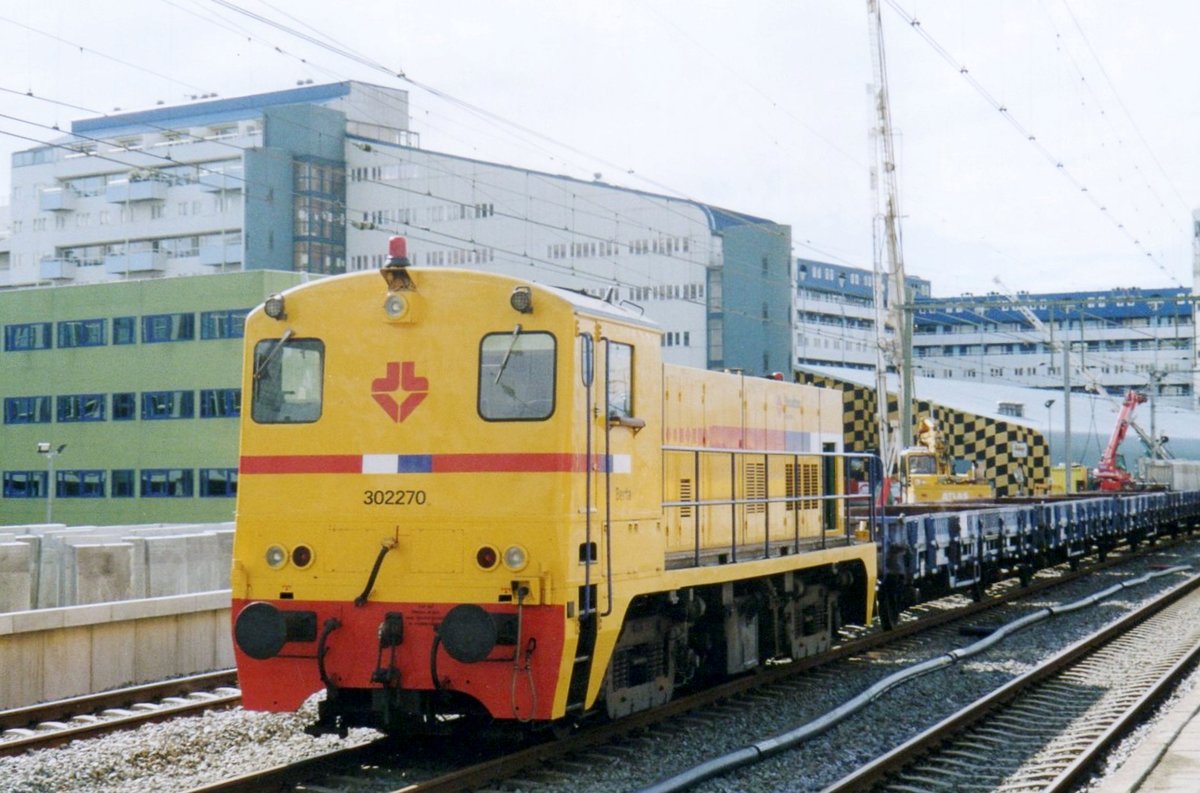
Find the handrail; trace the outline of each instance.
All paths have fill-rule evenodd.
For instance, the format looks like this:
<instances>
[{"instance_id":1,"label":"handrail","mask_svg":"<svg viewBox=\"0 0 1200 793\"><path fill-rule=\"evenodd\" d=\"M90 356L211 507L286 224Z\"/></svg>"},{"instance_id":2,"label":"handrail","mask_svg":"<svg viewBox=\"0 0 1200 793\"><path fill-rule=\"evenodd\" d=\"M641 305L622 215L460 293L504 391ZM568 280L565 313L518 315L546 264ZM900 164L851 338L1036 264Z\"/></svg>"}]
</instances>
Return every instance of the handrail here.
<instances>
[{"instance_id":1,"label":"handrail","mask_svg":"<svg viewBox=\"0 0 1200 793\"><path fill-rule=\"evenodd\" d=\"M613 424L608 419L611 415L611 339L602 336L601 340L605 343L605 379L604 383L605 449L604 459L605 489L605 513L604 528L605 538L607 601L606 610L598 616L609 616L613 610L613 582L611 528L612 523L611 504L612 475L611 435Z\"/></svg>"},{"instance_id":2,"label":"handrail","mask_svg":"<svg viewBox=\"0 0 1200 793\"><path fill-rule=\"evenodd\" d=\"M763 554L769 556L772 545L770 504L783 504L793 516L793 536L791 541L798 552L800 545L800 504L824 504L832 502L844 504L841 516L842 534L849 541L855 528L848 509L856 502L867 506L865 517L871 539L877 539L881 519L878 495L880 484L876 455L849 452L798 452L789 450L739 449L673 445L663 445L664 457L670 454L687 454L693 456L693 498L662 501L662 509L690 509L693 528L692 564L699 567L702 562L701 515L705 508L730 507L730 537L728 549L730 562L738 562L739 548L749 547L738 543L738 530L745 522L744 514L739 521L739 508L750 506L763 506ZM845 464L854 459L866 460L867 493L840 492L770 496L770 459L786 455L796 467L802 459L839 459ZM727 455L729 460L730 495L726 498L701 498L701 456ZM760 457L765 490L764 496L738 497L739 463L754 457ZM817 536L821 547L826 547L830 534L823 525ZM846 481L847 472L842 470L842 482Z\"/></svg>"},{"instance_id":3,"label":"handrail","mask_svg":"<svg viewBox=\"0 0 1200 793\"><path fill-rule=\"evenodd\" d=\"M588 618L594 605L591 601L591 567L594 562L592 551L592 470L593 448L593 428L592 403L593 393L592 382L587 382L585 390L585 439L586 463L584 472L585 486L585 512L584 579L582 606L580 616L581 620ZM584 331L578 334L581 339L591 339ZM581 368L586 365L581 362ZM581 345L581 357L583 349Z\"/></svg>"}]
</instances>

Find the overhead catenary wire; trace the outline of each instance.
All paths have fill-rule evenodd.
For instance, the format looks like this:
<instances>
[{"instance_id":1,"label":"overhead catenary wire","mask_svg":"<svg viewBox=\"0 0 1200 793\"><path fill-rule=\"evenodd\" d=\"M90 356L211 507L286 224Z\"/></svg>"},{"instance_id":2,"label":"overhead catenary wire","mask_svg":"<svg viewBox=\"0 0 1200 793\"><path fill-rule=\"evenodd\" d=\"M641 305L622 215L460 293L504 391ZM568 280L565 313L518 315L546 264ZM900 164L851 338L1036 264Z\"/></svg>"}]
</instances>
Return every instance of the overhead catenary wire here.
<instances>
[{"instance_id":1,"label":"overhead catenary wire","mask_svg":"<svg viewBox=\"0 0 1200 793\"><path fill-rule=\"evenodd\" d=\"M1108 86L1119 107L1153 163L1155 164L1161 176L1170 188L1182 209L1190 215L1192 208L1191 204L1185 199L1142 132L1136 120L1113 83L1099 55L1096 51L1068 0L1062 0L1062 4L1092 57L1105 82Z\"/></svg>"},{"instance_id":2,"label":"overhead catenary wire","mask_svg":"<svg viewBox=\"0 0 1200 793\"><path fill-rule=\"evenodd\" d=\"M931 47L938 56L958 72L961 76L984 101L1000 114L1004 121L1024 139L1064 178L1090 203L1145 257L1150 259L1165 274L1177 284L1183 286L1178 278L1128 227L1088 185L1067 165L1065 160L1054 152L978 79L962 61L954 56L940 41L927 31L922 22L902 7L897 0L887 0L888 5L904 20L915 33Z\"/></svg>"},{"instance_id":3,"label":"overhead catenary wire","mask_svg":"<svg viewBox=\"0 0 1200 793\"><path fill-rule=\"evenodd\" d=\"M295 25L283 24L272 27L290 37L294 31L308 37L300 39L307 43L318 36L322 38L321 46L328 52L339 58L344 57L344 53L348 53L352 56L361 56L361 58L354 58L354 62L367 68L376 69L381 74L395 75L404 74L406 79L405 69L399 65L394 66L381 63L319 32L316 26L309 25L293 15L288 14L273 6L267 5L277 14L282 14L295 21ZM208 14L206 20L215 24L220 24L224 21L226 30L249 39L257 35L243 26L240 31L227 21L233 19L236 15L246 19L251 18L242 14L241 9L229 8L234 4L213 2L212 6L215 10L222 11L222 15ZM331 70L326 69L312 59L307 59L297 53L290 52L285 48L259 37L256 41L278 53L282 57L292 58L305 65L305 68L320 69L332 74ZM627 173L633 169L615 166L620 173ZM518 134L528 140L527 130L518 130ZM318 35L315 36L303 30L296 30L300 25ZM256 14L258 18L269 19L266 14ZM179 4L163 0L170 5L181 8ZM488 124L499 130L500 124L492 124L490 120ZM547 140L559 146L559 142L547 137ZM256 24L263 24L257 18ZM198 8L201 3L196 2ZM488 118L486 115L479 118Z\"/></svg>"}]
</instances>

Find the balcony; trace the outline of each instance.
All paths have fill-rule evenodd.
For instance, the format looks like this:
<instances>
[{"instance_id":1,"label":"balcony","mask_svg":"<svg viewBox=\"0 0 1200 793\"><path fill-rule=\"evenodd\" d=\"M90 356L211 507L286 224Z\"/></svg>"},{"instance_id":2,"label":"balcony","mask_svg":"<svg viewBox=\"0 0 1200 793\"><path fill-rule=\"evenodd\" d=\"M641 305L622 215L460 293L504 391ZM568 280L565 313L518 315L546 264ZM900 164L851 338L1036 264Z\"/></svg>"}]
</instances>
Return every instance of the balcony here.
<instances>
[{"instance_id":1,"label":"balcony","mask_svg":"<svg viewBox=\"0 0 1200 793\"><path fill-rule=\"evenodd\" d=\"M154 200L165 200L169 184L163 181L150 179L152 180L113 182L108 185L106 191L107 202L120 204Z\"/></svg>"},{"instance_id":2,"label":"balcony","mask_svg":"<svg viewBox=\"0 0 1200 793\"><path fill-rule=\"evenodd\" d=\"M243 189L244 183L244 171L241 165L227 169L223 172L201 172L198 182L202 189L211 192L238 191Z\"/></svg>"},{"instance_id":3,"label":"balcony","mask_svg":"<svg viewBox=\"0 0 1200 793\"><path fill-rule=\"evenodd\" d=\"M73 211L76 207L77 195L72 188L50 188L42 190L39 197L39 209L43 211Z\"/></svg>"},{"instance_id":4,"label":"balcony","mask_svg":"<svg viewBox=\"0 0 1200 793\"><path fill-rule=\"evenodd\" d=\"M47 257L40 260L39 265L39 277L44 280L66 281L75 279L77 262L72 259Z\"/></svg>"},{"instance_id":5,"label":"balcony","mask_svg":"<svg viewBox=\"0 0 1200 793\"><path fill-rule=\"evenodd\" d=\"M244 256L243 244L239 243L223 243L202 244L198 251L198 264L210 266L219 266L229 264L242 264Z\"/></svg>"},{"instance_id":6,"label":"balcony","mask_svg":"<svg viewBox=\"0 0 1200 793\"><path fill-rule=\"evenodd\" d=\"M166 272L169 255L164 251L137 251L129 253L105 255L104 260L105 272L110 275L118 275L134 273L159 272Z\"/></svg>"}]
</instances>

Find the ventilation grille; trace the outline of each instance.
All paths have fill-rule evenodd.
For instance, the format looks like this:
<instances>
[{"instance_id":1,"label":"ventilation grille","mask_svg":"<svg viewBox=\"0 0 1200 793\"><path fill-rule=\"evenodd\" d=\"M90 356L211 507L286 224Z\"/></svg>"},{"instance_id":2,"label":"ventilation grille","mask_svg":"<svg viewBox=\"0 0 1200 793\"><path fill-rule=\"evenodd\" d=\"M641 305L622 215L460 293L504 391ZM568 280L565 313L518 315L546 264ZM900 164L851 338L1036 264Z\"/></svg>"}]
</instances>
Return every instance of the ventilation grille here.
<instances>
[{"instance_id":1,"label":"ventilation grille","mask_svg":"<svg viewBox=\"0 0 1200 793\"><path fill-rule=\"evenodd\" d=\"M745 467L745 486L744 491L746 500L757 503L747 503L746 508L747 514L760 514L766 512L766 503L767 491L765 471L765 463L759 462L746 462Z\"/></svg>"},{"instance_id":2,"label":"ventilation grille","mask_svg":"<svg viewBox=\"0 0 1200 793\"><path fill-rule=\"evenodd\" d=\"M797 464L786 464L786 498L802 500L790 502L790 509L795 510L816 508L819 502L812 498L821 494L820 487L820 467L818 463L812 462L805 462Z\"/></svg>"},{"instance_id":3,"label":"ventilation grille","mask_svg":"<svg viewBox=\"0 0 1200 793\"><path fill-rule=\"evenodd\" d=\"M689 502L693 501L693 493L692 480L688 479L681 479L679 483L679 496L678 501L683 502ZM693 507L689 505L680 507L680 514L681 518L691 518L693 515Z\"/></svg>"}]
</instances>

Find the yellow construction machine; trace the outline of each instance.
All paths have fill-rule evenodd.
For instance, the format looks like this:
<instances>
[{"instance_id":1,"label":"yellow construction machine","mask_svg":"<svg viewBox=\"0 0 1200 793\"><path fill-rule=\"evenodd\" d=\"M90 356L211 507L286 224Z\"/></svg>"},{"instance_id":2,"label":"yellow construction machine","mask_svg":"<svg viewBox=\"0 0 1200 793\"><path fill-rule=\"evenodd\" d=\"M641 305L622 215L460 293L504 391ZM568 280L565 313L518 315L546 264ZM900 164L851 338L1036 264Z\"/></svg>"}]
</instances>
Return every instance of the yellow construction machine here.
<instances>
[{"instance_id":1,"label":"yellow construction machine","mask_svg":"<svg viewBox=\"0 0 1200 793\"><path fill-rule=\"evenodd\" d=\"M918 446L905 449L900 452L899 462L901 503L938 502L994 498L994 488L988 483L977 477L974 464L969 472L961 473L954 472L942 432L936 419L931 416L922 419L918 427Z\"/></svg>"}]
</instances>

